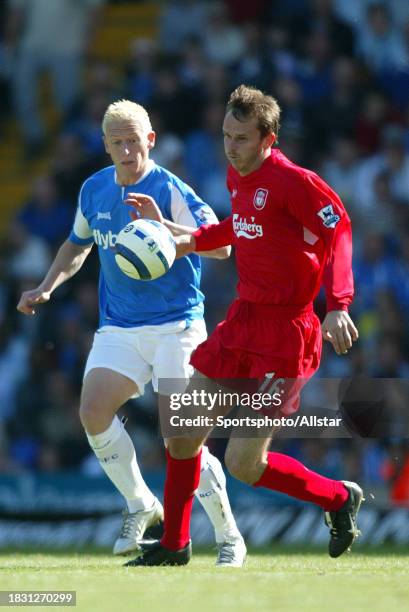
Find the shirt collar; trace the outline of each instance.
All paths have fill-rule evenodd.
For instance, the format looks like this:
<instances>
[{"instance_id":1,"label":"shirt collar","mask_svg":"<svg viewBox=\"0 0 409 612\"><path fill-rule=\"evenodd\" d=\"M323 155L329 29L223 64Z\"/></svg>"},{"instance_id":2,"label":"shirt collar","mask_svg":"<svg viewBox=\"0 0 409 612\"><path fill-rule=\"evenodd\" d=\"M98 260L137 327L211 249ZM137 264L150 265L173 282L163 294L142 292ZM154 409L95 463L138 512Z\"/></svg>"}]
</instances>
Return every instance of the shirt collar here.
<instances>
[{"instance_id":1,"label":"shirt collar","mask_svg":"<svg viewBox=\"0 0 409 612\"><path fill-rule=\"evenodd\" d=\"M155 164L154 160L150 159L148 159L146 169L142 176L134 183L129 185L123 186L125 185L120 185L120 187L127 187L127 188L133 185L136 185L143 181L150 173L154 168ZM117 181L117 173L115 168L114 177L115 183L118 184Z\"/></svg>"}]
</instances>

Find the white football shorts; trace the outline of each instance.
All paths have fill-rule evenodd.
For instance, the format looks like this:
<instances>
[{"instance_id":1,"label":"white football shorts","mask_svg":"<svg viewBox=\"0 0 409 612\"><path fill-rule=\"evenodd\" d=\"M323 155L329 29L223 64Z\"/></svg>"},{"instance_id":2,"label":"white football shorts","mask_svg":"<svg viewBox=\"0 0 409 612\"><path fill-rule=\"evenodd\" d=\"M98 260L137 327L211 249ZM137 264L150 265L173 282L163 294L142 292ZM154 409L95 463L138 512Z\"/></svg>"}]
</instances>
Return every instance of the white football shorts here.
<instances>
[{"instance_id":1,"label":"white football shorts","mask_svg":"<svg viewBox=\"0 0 409 612\"><path fill-rule=\"evenodd\" d=\"M167 323L159 325L145 326L134 328L123 328L115 326L105 326L97 330L94 336L94 341L85 366L84 378L91 369L98 368L106 368L120 373L134 381L138 387L139 393L134 396L143 395L145 385L152 380L153 389L158 392L158 379L188 379L192 376L194 369L189 363L190 355L197 346L207 338L206 326L203 319L191 321L190 325L187 329L185 321Z\"/></svg>"}]
</instances>

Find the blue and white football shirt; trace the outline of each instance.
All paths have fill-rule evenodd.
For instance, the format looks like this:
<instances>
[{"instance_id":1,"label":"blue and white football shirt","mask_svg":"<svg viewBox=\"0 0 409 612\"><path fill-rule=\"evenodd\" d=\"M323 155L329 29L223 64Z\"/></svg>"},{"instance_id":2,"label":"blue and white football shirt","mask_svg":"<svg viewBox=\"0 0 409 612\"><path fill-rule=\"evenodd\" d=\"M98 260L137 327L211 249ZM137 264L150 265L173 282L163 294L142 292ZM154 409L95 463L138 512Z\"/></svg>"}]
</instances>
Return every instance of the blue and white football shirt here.
<instances>
[{"instance_id":1,"label":"blue and white football shirt","mask_svg":"<svg viewBox=\"0 0 409 612\"><path fill-rule=\"evenodd\" d=\"M113 325L123 327L136 327L144 325L155 325L185 319L187 326L191 320L203 317L203 294L199 288L201 272L200 257L194 254L178 259L164 276L152 281L137 281L124 275L115 262L113 248L117 233L131 221L130 212L134 208L123 203L128 192L144 193L154 198L165 219L194 228L206 223L216 223L217 219L211 208L200 199L191 188L171 173L150 160L148 169L136 184L125 186L117 185L115 167L110 166L96 173L84 182L79 195L79 202L73 228L69 238L72 242L82 245L97 243L101 267L99 285L100 326Z\"/></svg>"}]
</instances>

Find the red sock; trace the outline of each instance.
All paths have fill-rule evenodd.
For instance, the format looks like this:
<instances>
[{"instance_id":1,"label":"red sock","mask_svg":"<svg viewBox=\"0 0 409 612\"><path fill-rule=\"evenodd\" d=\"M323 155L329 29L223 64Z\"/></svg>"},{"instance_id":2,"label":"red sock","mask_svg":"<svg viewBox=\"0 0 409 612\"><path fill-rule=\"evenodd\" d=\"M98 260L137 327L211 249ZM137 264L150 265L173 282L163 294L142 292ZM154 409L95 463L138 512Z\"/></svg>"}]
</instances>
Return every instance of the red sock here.
<instances>
[{"instance_id":1,"label":"red sock","mask_svg":"<svg viewBox=\"0 0 409 612\"><path fill-rule=\"evenodd\" d=\"M268 452L268 464L260 479L253 485L256 487L263 487L281 492L301 500L311 502L320 506L326 511L334 511L339 510L348 498L348 492L342 482L330 479L308 469L303 464L289 456L280 453Z\"/></svg>"},{"instance_id":2,"label":"red sock","mask_svg":"<svg viewBox=\"0 0 409 612\"><path fill-rule=\"evenodd\" d=\"M164 534L161 541L162 545L171 550L178 550L185 547L188 543L190 539L190 523L192 507L195 492L198 487L200 478L201 458L201 451L197 456L187 459L174 459L166 449L167 463L167 469L164 493Z\"/></svg>"}]
</instances>

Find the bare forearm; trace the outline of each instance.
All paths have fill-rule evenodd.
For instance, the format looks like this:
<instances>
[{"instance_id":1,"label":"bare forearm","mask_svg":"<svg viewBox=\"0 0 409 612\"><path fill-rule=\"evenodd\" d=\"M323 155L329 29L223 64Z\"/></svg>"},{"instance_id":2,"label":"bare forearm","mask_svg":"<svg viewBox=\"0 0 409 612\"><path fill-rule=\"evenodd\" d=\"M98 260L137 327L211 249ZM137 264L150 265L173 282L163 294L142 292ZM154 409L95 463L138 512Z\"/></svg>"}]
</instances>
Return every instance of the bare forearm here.
<instances>
[{"instance_id":1,"label":"bare forearm","mask_svg":"<svg viewBox=\"0 0 409 612\"><path fill-rule=\"evenodd\" d=\"M176 245L176 259L177 259L190 254L194 252L196 244L195 237L191 234L185 234L178 236L174 236Z\"/></svg>"},{"instance_id":2,"label":"bare forearm","mask_svg":"<svg viewBox=\"0 0 409 612\"><path fill-rule=\"evenodd\" d=\"M46 276L40 286L42 290L50 293L63 283L76 274L82 266L86 258L92 249L92 245L84 247L75 244L67 239L61 246Z\"/></svg>"},{"instance_id":3,"label":"bare forearm","mask_svg":"<svg viewBox=\"0 0 409 612\"><path fill-rule=\"evenodd\" d=\"M163 219L163 223L171 232L174 237L193 234L193 233L198 228L195 228L179 224L177 224L169 220L165 219Z\"/></svg>"}]
</instances>

